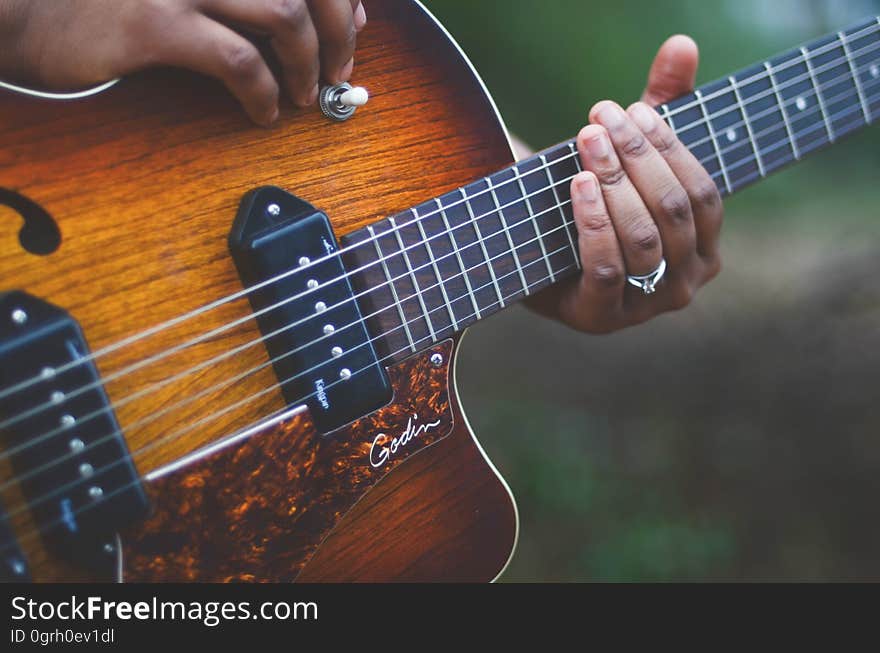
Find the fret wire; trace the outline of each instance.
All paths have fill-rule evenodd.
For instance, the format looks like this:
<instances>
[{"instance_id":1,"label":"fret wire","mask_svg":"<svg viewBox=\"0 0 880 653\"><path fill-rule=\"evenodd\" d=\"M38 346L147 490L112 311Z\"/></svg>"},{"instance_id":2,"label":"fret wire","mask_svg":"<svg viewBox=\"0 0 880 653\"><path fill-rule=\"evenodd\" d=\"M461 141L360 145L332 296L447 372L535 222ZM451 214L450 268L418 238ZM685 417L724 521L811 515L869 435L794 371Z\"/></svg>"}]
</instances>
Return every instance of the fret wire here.
<instances>
[{"instance_id":1,"label":"fret wire","mask_svg":"<svg viewBox=\"0 0 880 653\"><path fill-rule=\"evenodd\" d=\"M493 202L496 208L496 212L500 220L507 240L510 246L512 257L516 265L525 294L529 295L529 290L521 264L506 220L500 207L492 180L488 177L484 178L489 187Z\"/></svg>"},{"instance_id":2,"label":"fret wire","mask_svg":"<svg viewBox=\"0 0 880 653\"><path fill-rule=\"evenodd\" d=\"M661 107L662 111L663 109L664 116L673 132L677 134L677 131L671 114L669 109L668 104L664 103Z\"/></svg>"},{"instance_id":3,"label":"fret wire","mask_svg":"<svg viewBox=\"0 0 880 653\"><path fill-rule=\"evenodd\" d=\"M401 233L393 217L388 217L391 224L398 244L403 255L404 261L414 288L414 292L421 307L423 315L431 337L433 341L437 340L436 333L431 320L428 315L428 311L424 301L424 297L415 274L406 248L402 240Z\"/></svg>"},{"instance_id":4,"label":"fret wire","mask_svg":"<svg viewBox=\"0 0 880 653\"><path fill-rule=\"evenodd\" d=\"M460 251L453 236L450 235L450 244L457 260L474 309L477 320L481 320L481 314L469 277L465 272L465 268L461 256ZM436 203L439 209L441 217L448 234L452 233L451 227L439 198L435 198L434 202Z\"/></svg>"},{"instance_id":5,"label":"fret wire","mask_svg":"<svg viewBox=\"0 0 880 653\"><path fill-rule=\"evenodd\" d=\"M775 95L782 114L783 120L792 148L792 150L796 160L800 160L801 156L790 121L786 105L776 81L772 66L769 61L765 61L764 65L768 73L772 88Z\"/></svg>"},{"instance_id":6,"label":"fret wire","mask_svg":"<svg viewBox=\"0 0 880 653\"><path fill-rule=\"evenodd\" d=\"M760 150L755 139L750 119L749 118L746 107L742 100L738 85L733 76L728 78L733 89L737 103L738 103L752 148L755 155L756 161L759 171L761 177L766 177L766 173Z\"/></svg>"},{"instance_id":7,"label":"fret wire","mask_svg":"<svg viewBox=\"0 0 880 653\"><path fill-rule=\"evenodd\" d=\"M431 247L425 231L424 230L421 219L419 219L415 209L410 209L413 215L421 237L424 243L440 289L443 298L446 305L447 309L454 331L458 331L458 324L453 312L451 304L444 284Z\"/></svg>"},{"instance_id":8,"label":"fret wire","mask_svg":"<svg viewBox=\"0 0 880 653\"><path fill-rule=\"evenodd\" d=\"M370 235L381 263L386 278L392 294L397 311L403 324L406 335L409 342L411 351L415 353L416 349L409 326L402 308L395 285L392 279L385 259L382 254L374 229L372 225L368 225L367 229Z\"/></svg>"},{"instance_id":9,"label":"fret wire","mask_svg":"<svg viewBox=\"0 0 880 653\"><path fill-rule=\"evenodd\" d=\"M129 338L122 341L93 354L87 360L92 360L100 354L101 355L105 354L117 349L125 344L127 344L133 339ZM166 328L166 323L163 324L148 330L141 334L138 334L138 338L146 337L147 335L151 335L161 329ZM177 323L183 319L187 319L193 315L197 314L197 312L192 312L175 319L172 323ZM260 285L260 287L272 281L273 280L268 280L268 281ZM203 308L198 310L203 312L208 308ZM216 304L212 303L209 307L212 307ZM876 21L880 24L880 18ZM223 301L229 301L225 297ZM248 289L249 292L254 289ZM233 295L237 297L241 295ZM8 394L9 390L5 392Z\"/></svg>"},{"instance_id":10,"label":"fret wire","mask_svg":"<svg viewBox=\"0 0 880 653\"><path fill-rule=\"evenodd\" d=\"M809 77L813 86L816 90L816 96L829 138L830 142L835 142L836 138L834 134L833 129L828 117L823 98L820 91L818 82L813 69L806 46L802 46L800 49L806 65Z\"/></svg>"},{"instance_id":11,"label":"fret wire","mask_svg":"<svg viewBox=\"0 0 880 653\"><path fill-rule=\"evenodd\" d=\"M464 203L466 207L471 221L476 231L477 237L484 255L485 263L488 269L500 304L502 308L505 306L494 270L489 258L489 255L477 220L474 215L473 209L469 201L464 187L460 187L459 190L464 199Z\"/></svg>"},{"instance_id":12,"label":"fret wire","mask_svg":"<svg viewBox=\"0 0 880 653\"><path fill-rule=\"evenodd\" d=\"M527 209L535 234L538 238L538 242L552 283L555 283L555 275L550 265L550 262L541 233L539 230L536 217L518 169L515 165L513 168L522 195L525 200Z\"/></svg>"},{"instance_id":13,"label":"fret wire","mask_svg":"<svg viewBox=\"0 0 880 653\"><path fill-rule=\"evenodd\" d=\"M579 255L573 240L564 214L561 210L560 199L554 183L549 171L549 165L545 156L542 153L539 158L549 185L551 187L555 202L560 206L560 211L561 223L563 227L570 245L575 262L580 266L580 262ZM569 147L572 147L570 142Z\"/></svg>"},{"instance_id":14,"label":"fret wire","mask_svg":"<svg viewBox=\"0 0 880 653\"><path fill-rule=\"evenodd\" d=\"M850 71L852 75L864 116L867 123L871 123L871 114L864 93L861 81L857 72L848 43L847 38L844 32L840 31L837 36L843 47L844 52Z\"/></svg>"},{"instance_id":15,"label":"fret wire","mask_svg":"<svg viewBox=\"0 0 880 653\"><path fill-rule=\"evenodd\" d=\"M851 111L853 109L848 109L847 112ZM379 309L381 310L385 310L384 307L383 309ZM813 128L815 127L811 127L811 129ZM560 183L561 183L561 182L560 181ZM386 308L387 308L387 307L386 306ZM435 310L436 310L436 309L435 308ZM421 339L420 338L420 340L421 340Z\"/></svg>"},{"instance_id":16,"label":"fret wire","mask_svg":"<svg viewBox=\"0 0 880 653\"><path fill-rule=\"evenodd\" d=\"M728 194L733 192L726 167L723 159L716 135L712 127L703 98L701 91L697 88L694 92L709 132L718 160Z\"/></svg>"}]
</instances>

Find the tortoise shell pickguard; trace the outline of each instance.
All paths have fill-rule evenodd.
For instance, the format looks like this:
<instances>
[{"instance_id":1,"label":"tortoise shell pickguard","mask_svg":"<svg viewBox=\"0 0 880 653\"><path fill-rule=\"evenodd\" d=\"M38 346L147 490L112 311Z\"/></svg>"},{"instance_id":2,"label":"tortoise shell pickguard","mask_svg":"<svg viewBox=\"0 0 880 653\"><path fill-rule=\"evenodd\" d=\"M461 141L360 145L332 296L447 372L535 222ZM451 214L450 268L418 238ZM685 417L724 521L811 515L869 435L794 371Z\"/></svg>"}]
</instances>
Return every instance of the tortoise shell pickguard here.
<instances>
[{"instance_id":1,"label":"tortoise shell pickguard","mask_svg":"<svg viewBox=\"0 0 880 653\"><path fill-rule=\"evenodd\" d=\"M306 410L280 424L156 478L146 486L154 508L150 518L123 536L124 581L190 580L195 581L292 581L338 522L365 493L404 460L450 434L454 423L449 396L449 365L453 342L448 340L389 369L394 396L390 404L324 437L316 433ZM443 364L435 365L429 361L433 352L443 355Z\"/></svg>"}]
</instances>

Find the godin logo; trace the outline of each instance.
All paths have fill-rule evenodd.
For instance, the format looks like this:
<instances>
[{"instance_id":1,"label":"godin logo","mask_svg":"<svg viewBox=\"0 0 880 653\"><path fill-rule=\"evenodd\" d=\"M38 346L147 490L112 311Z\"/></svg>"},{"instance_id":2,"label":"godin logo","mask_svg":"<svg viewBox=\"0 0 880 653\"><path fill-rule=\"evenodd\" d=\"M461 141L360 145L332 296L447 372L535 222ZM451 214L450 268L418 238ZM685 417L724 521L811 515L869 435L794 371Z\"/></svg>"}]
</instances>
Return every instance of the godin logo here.
<instances>
[{"instance_id":1,"label":"godin logo","mask_svg":"<svg viewBox=\"0 0 880 653\"><path fill-rule=\"evenodd\" d=\"M325 387L325 383L323 379L320 378L315 381L316 397L321 406L326 410L329 410L330 406L329 401L326 394Z\"/></svg>"},{"instance_id":2,"label":"godin logo","mask_svg":"<svg viewBox=\"0 0 880 653\"><path fill-rule=\"evenodd\" d=\"M407 445L414 439L439 426L440 422L439 417L436 421L417 424L419 417L414 413L408 421L406 429L399 437L391 438L383 433L378 434L374 439L370 448L369 459L372 467L377 468L387 463L392 455L396 454L399 448Z\"/></svg>"}]
</instances>

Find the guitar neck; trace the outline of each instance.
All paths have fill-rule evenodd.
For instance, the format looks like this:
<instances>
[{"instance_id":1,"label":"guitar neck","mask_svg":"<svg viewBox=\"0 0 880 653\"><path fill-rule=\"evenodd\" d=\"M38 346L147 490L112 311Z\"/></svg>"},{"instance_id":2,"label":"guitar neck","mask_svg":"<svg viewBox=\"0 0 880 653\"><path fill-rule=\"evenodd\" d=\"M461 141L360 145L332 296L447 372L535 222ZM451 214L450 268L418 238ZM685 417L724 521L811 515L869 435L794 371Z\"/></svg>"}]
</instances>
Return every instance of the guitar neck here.
<instances>
[{"instance_id":1,"label":"guitar neck","mask_svg":"<svg viewBox=\"0 0 880 653\"><path fill-rule=\"evenodd\" d=\"M398 361L449 336L517 301L579 271L580 262L569 191L570 180L581 168L573 140L568 140L473 183L344 237L347 265L361 294L361 307L373 333L378 353L386 360ZM712 176L722 196L729 195L873 122L880 113L880 17L874 17L846 30L831 34L708 84L656 109Z\"/></svg>"}]
</instances>

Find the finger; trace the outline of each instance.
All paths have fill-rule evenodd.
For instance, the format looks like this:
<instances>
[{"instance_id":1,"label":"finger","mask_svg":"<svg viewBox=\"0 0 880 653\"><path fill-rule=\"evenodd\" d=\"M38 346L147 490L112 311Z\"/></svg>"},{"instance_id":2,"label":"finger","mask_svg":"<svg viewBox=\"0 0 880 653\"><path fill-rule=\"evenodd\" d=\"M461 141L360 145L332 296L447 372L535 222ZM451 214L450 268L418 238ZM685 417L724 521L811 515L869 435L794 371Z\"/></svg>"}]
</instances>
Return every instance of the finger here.
<instances>
[{"instance_id":1,"label":"finger","mask_svg":"<svg viewBox=\"0 0 880 653\"><path fill-rule=\"evenodd\" d=\"M634 275L645 275L656 269L662 256L661 240L657 226L624 169L604 127L596 124L583 127L577 138L578 150L584 169L594 172L600 183L606 205L620 243L627 273Z\"/></svg>"},{"instance_id":2,"label":"finger","mask_svg":"<svg viewBox=\"0 0 880 653\"><path fill-rule=\"evenodd\" d=\"M324 77L330 83L337 84L347 80L351 73L357 33L354 20L354 11L351 0L309 0L309 5L320 43L320 52L321 70Z\"/></svg>"},{"instance_id":3,"label":"finger","mask_svg":"<svg viewBox=\"0 0 880 653\"><path fill-rule=\"evenodd\" d=\"M609 329L618 322L621 315L625 277L623 257L615 230L604 201L597 177L591 172L580 172L571 181L571 193L573 216L577 227L579 251L583 271L576 292L568 294L560 304L561 316L569 323L594 330L602 325Z\"/></svg>"},{"instance_id":4,"label":"finger","mask_svg":"<svg viewBox=\"0 0 880 653\"><path fill-rule=\"evenodd\" d=\"M271 35L272 44L282 67L283 81L287 93L298 106L305 106L312 104L317 100L320 69L318 36L306 0L256 0L245 2L238 0L203 0L203 8L215 16L254 27Z\"/></svg>"},{"instance_id":5,"label":"finger","mask_svg":"<svg viewBox=\"0 0 880 653\"><path fill-rule=\"evenodd\" d=\"M717 187L712 178L691 151L687 149L675 135L669 125L659 117L655 110L642 103L636 103L627 111L657 151L665 160L689 197L694 223L697 253L704 259L712 259L717 258L723 211L722 201ZM664 249L667 242L664 236Z\"/></svg>"},{"instance_id":6,"label":"finger","mask_svg":"<svg viewBox=\"0 0 880 653\"><path fill-rule=\"evenodd\" d=\"M669 266L678 269L696 254L693 217L689 197L671 168L632 118L614 102L604 101L597 104L591 112L590 120L605 127L628 176L657 225L662 241L663 254Z\"/></svg>"},{"instance_id":7,"label":"finger","mask_svg":"<svg viewBox=\"0 0 880 653\"><path fill-rule=\"evenodd\" d=\"M354 22L356 30L359 32L365 27L367 22L367 18L365 10L362 2L357 2L357 6L354 13Z\"/></svg>"},{"instance_id":8,"label":"finger","mask_svg":"<svg viewBox=\"0 0 880 653\"><path fill-rule=\"evenodd\" d=\"M675 35L666 40L657 53L650 69L646 88L641 99L652 107L669 101L692 90L694 86L698 66L699 56L697 45L690 37L683 35Z\"/></svg>"},{"instance_id":9,"label":"finger","mask_svg":"<svg viewBox=\"0 0 880 653\"><path fill-rule=\"evenodd\" d=\"M232 30L200 14L194 14L185 20L178 21L163 40L158 63L187 68L216 78L222 81L241 103L252 120L261 125L271 124L278 117L278 86L268 66L254 45Z\"/></svg>"}]
</instances>

